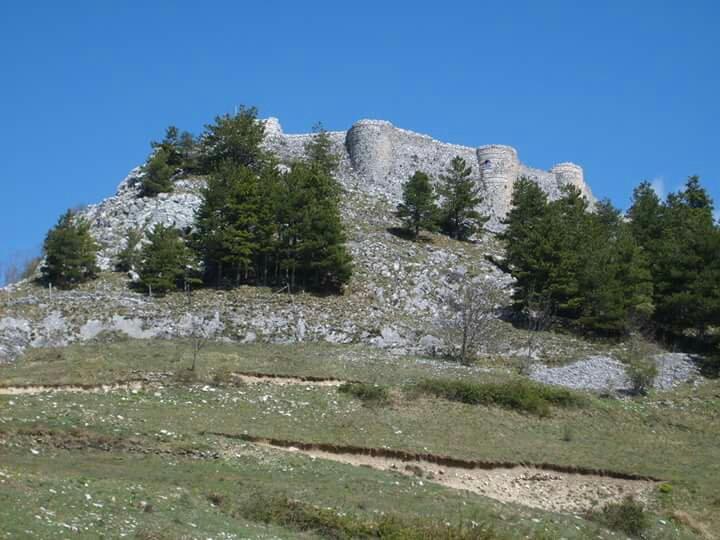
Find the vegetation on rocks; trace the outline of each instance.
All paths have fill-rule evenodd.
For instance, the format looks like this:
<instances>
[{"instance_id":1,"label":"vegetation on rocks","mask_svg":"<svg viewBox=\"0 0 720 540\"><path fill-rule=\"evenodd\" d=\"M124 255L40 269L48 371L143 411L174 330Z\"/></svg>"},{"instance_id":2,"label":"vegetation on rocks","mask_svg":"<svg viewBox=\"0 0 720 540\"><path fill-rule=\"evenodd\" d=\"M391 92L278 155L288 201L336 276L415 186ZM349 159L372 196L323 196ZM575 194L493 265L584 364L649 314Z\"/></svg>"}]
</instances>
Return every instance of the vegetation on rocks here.
<instances>
[{"instance_id":1,"label":"vegetation on rocks","mask_svg":"<svg viewBox=\"0 0 720 540\"><path fill-rule=\"evenodd\" d=\"M48 232L43 247L45 262L41 269L44 280L48 283L60 288L69 288L94 278L98 271L96 260L97 245L90 234L90 227L88 223L78 217L71 211L67 211L59 220L55 227Z\"/></svg>"}]
</instances>

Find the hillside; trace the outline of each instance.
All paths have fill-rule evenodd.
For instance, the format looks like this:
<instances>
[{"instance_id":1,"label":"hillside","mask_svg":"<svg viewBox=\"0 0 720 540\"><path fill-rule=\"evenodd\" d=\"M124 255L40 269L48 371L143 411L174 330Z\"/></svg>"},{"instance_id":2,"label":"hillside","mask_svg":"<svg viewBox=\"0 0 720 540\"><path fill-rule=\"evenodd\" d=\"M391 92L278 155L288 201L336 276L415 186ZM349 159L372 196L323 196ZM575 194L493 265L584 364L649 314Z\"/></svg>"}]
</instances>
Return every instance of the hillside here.
<instances>
[{"instance_id":1,"label":"hillside","mask_svg":"<svg viewBox=\"0 0 720 540\"><path fill-rule=\"evenodd\" d=\"M0 309L0 361L10 361L29 346L60 345L90 339L104 332L121 332L133 337L158 337L187 336L192 316L219 317L223 327L220 337L238 342L259 341L278 342L318 340L336 343L368 343L401 351L441 350L442 326L448 315L448 302L467 275L485 279L485 284L507 290L511 279L489 261L503 256L492 233L507 209L514 179L518 173L533 178L554 198L563 183L573 183L592 198L579 167L562 164L547 173L519 163L515 149L493 145L474 149L435 141L429 137L400 129L385 121L357 122L348 132L329 132L334 152L341 158L337 178L343 188L342 211L355 268L353 279L342 297L323 297L306 294L290 298L265 289L248 287L226 293L196 292L191 309L182 295L155 300L129 291L124 276L110 273L129 229L151 230L157 223L182 229L192 226L205 178L188 176L175 181L173 192L152 198L140 196L141 168L134 169L120 184L115 195L82 211L101 247L97 262L105 272L100 280L73 291L49 291L27 282L5 288ZM472 166L475 181L483 187L484 202L480 212L492 217L478 243L459 243L439 235L427 235L426 242L410 242L399 236L394 211L400 196L401 185L414 170L421 169L440 176L454 155L463 155ZM265 146L285 164L300 157L311 135L285 135L276 119L267 120ZM505 324L509 339L501 339L487 352L512 357L522 346L522 333ZM562 357L565 339L558 339L558 352ZM578 345L571 339L567 348L577 353Z\"/></svg>"}]
</instances>

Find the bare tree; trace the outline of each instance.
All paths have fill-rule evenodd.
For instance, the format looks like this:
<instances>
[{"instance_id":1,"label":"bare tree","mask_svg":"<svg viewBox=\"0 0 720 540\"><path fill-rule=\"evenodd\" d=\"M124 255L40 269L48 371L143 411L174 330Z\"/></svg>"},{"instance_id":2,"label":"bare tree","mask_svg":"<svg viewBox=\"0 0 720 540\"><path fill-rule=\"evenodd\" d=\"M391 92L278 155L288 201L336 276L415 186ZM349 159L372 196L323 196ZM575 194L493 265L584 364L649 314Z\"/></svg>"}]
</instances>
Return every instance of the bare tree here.
<instances>
[{"instance_id":1,"label":"bare tree","mask_svg":"<svg viewBox=\"0 0 720 540\"><path fill-rule=\"evenodd\" d=\"M195 371L200 353L211 340L216 337L222 327L220 320L220 314L217 310L212 317L204 315L189 313L190 334L192 357L191 371Z\"/></svg>"},{"instance_id":2,"label":"bare tree","mask_svg":"<svg viewBox=\"0 0 720 540\"><path fill-rule=\"evenodd\" d=\"M540 332L547 330L551 323L554 310L554 304L548 295L535 294L531 290L522 312L527 333L527 353L524 362L521 363L520 372L524 374L528 374L536 351L539 343Z\"/></svg>"},{"instance_id":3,"label":"bare tree","mask_svg":"<svg viewBox=\"0 0 720 540\"><path fill-rule=\"evenodd\" d=\"M468 364L477 354L481 347L487 347L496 336L498 329L497 313L503 302L503 295L502 290L498 285L486 278L477 280L468 279L461 283L457 293L449 299L448 304L451 310L451 315L447 321L447 337L458 351L457 355L461 363Z\"/></svg>"}]
</instances>

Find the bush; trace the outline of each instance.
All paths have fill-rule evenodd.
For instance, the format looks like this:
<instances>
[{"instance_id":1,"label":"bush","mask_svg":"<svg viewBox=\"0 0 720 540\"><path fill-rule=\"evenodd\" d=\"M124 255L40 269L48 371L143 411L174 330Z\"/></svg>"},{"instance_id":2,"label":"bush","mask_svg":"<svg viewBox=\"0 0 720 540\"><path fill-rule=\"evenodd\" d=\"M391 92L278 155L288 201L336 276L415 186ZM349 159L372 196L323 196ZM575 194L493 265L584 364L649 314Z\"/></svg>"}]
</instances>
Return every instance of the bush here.
<instances>
[{"instance_id":1,"label":"bush","mask_svg":"<svg viewBox=\"0 0 720 540\"><path fill-rule=\"evenodd\" d=\"M443 379L427 379L418 383L415 388L421 392L454 401L475 405L494 405L513 410L544 416L549 416L551 405L562 407L575 407L584 405L584 400L581 396L565 389L541 385L522 380L518 380L502 383L479 383L470 381Z\"/></svg>"},{"instance_id":2,"label":"bush","mask_svg":"<svg viewBox=\"0 0 720 540\"><path fill-rule=\"evenodd\" d=\"M348 394L360 400L369 405L379 405L389 403L390 397L387 387L366 383L344 383L338 387L338 391L342 393Z\"/></svg>"},{"instance_id":3,"label":"bush","mask_svg":"<svg viewBox=\"0 0 720 540\"><path fill-rule=\"evenodd\" d=\"M626 372L631 383L631 388L633 393L639 395L645 395L653 385L658 373L658 369L656 364L652 358L635 358L626 366Z\"/></svg>"},{"instance_id":4,"label":"bush","mask_svg":"<svg viewBox=\"0 0 720 540\"><path fill-rule=\"evenodd\" d=\"M387 538L407 540L423 540L427 539L448 540L499 540L499 536L490 529L482 525L461 523L456 525L436 521L425 518L411 519L402 516L386 515L376 520L351 515L327 508L321 508L305 503L293 500L283 495L270 496L255 494L235 512L240 516L253 521L279 525L297 531L311 531L322 537L336 539L365 538Z\"/></svg>"},{"instance_id":5,"label":"bush","mask_svg":"<svg viewBox=\"0 0 720 540\"><path fill-rule=\"evenodd\" d=\"M642 504L631 496L627 496L621 502L615 503L609 503L603 507L601 511L592 512L589 517L594 520L599 522L614 530L620 531L631 536L640 537L646 531L650 524L649 518Z\"/></svg>"}]
</instances>

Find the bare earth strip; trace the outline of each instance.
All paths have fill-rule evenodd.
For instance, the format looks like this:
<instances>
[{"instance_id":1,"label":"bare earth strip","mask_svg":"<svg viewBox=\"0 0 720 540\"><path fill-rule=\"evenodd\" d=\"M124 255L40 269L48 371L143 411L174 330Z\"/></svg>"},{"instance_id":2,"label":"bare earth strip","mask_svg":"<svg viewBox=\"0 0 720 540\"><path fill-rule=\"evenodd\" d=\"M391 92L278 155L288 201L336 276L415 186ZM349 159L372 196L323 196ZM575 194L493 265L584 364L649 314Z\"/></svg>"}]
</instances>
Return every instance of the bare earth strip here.
<instances>
[{"instance_id":1,"label":"bare earth strip","mask_svg":"<svg viewBox=\"0 0 720 540\"><path fill-rule=\"evenodd\" d=\"M463 461L439 456L428 456L384 449L363 449L351 447L346 448L287 441L277 441L249 436L232 436L260 446L356 466L362 466L384 471L394 472L415 477L420 481L432 482L452 489L465 490L504 502L519 504L548 511L571 513L582 513L591 508L632 495L643 501L647 495L657 485L657 480L621 473L599 472L593 473L579 468L573 473L571 467L542 464L538 466L517 464Z\"/></svg>"},{"instance_id":2,"label":"bare earth strip","mask_svg":"<svg viewBox=\"0 0 720 540\"><path fill-rule=\"evenodd\" d=\"M117 390L125 390L127 391L140 390L148 383L142 379L111 384L95 385L31 385L9 386L0 386L0 395L9 395L13 396L20 395L35 395L45 393L57 392L78 393L105 393Z\"/></svg>"},{"instance_id":3,"label":"bare earth strip","mask_svg":"<svg viewBox=\"0 0 720 540\"><path fill-rule=\"evenodd\" d=\"M337 387L349 381L337 379L307 376L299 377L248 372L233 372L232 377L238 381L250 384L267 383L280 386L297 385L327 387Z\"/></svg>"}]
</instances>

